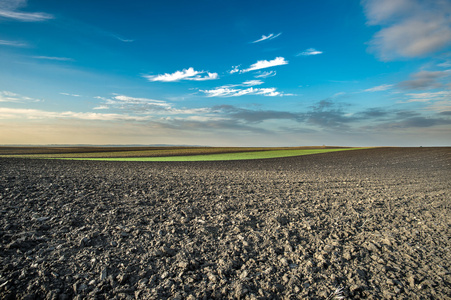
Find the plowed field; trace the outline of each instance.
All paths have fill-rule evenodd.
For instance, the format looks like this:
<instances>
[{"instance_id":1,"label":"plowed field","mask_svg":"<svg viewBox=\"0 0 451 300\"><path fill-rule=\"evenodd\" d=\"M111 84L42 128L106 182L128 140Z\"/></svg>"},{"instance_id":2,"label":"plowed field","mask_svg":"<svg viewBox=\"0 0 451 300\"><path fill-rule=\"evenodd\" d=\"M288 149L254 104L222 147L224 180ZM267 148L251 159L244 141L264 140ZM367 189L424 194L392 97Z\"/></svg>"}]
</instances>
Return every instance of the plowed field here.
<instances>
[{"instance_id":1,"label":"plowed field","mask_svg":"<svg viewBox=\"0 0 451 300\"><path fill-rule=\"evenodd\" d=\"M332 299L334 290L341 287L344 299L448 299L451 294L451 148L377 148L262 160L210 162L126 162L76 161L0 158L0 299L319 299Z\"/></svg>"}]
</instances>

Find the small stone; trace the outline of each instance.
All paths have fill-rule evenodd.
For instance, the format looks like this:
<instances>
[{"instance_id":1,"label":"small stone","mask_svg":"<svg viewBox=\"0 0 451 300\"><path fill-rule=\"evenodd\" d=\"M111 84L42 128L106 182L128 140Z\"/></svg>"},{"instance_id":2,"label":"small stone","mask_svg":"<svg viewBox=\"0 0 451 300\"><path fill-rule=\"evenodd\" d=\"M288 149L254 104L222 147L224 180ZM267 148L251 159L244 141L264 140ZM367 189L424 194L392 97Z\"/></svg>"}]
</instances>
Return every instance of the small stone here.
<instances>
[{"instance_id":1,"label":"small stone","mask_svg":"<svg viewBox=\"0 0 451 300\"><path fill-rule=\"evenodd\" d=\"M248 273L245 269L240 275L240 279L243 280L245 280L247 278L248 274Z\"/></svg>"},{"instance_id":2,"label":"small stone","mask_svg":"<svg viewBox=\"0 0 451 300\"><path fill-rule=\"evenodd\" d=\"M102 269L100 276L100 281L102 281L106 279L107 277L107 268L103 268L105 269Z\"/></svg>"},{"instance_id":3,"label":"small stone","mask_svg":"<svg viewBox=\"0 0 451 300\"><path fill-rule=\"evenodd\" d=\"M162 273L161 278L161 279L165 279L165 278L169 277L169 273L166 271Z\"/></svg>"},{"instance_id":4,"label":"small stone","mask_svg":"<svg viewBox=\"0 0 451 300\"><path fill-rule=\"evenodd\" d=\"M349 289L351 293L352 293L361 289L361 287L355 284L353 285L351 285L351 287Z\"/></svg>"},{"instance_id":5,"label":"small stone","mask_svg":"<svg viewBox=\"0 0 451 300\"><path fill-rule=\"evenodd\" d=\"M243 295L244 296L247 292L247 289L244 288L242 284L238 284L235 289L235 296L237 299L241 299Z\"/></svg>"},{"instance_id":6,"label":"small stone","mask_svg":"<svg viewBox=\"0 0 451 300\"><path fill-rule=\"evenodd\" d=\"M183 298L181 294L181 293L178 292L174 295L173 300L182 300Z\"/></svg>"},{"instance_id":7,"label":"small stone","mask_svg":"<svg viewBox=\"0 0 451 300\"><path fill-rule=\"evenodd\" d=\"M283 278L282 276L282 279L284 283L288 283L290 279L288 275L287 274L284 274Z\"/></svg>"},{"instance_id":8,"label":"small stone","mask_svg":"<svg viewBox=\"0 0 451 300\"><path fill-rule=\"evenodd\" d=\"M212 282L216 282L217 281L217 277L212 273L208 273L207 275L208 279Z\"/></svg>"},{"instance_id":9,"label":"small stone","mask_svg":"<svg viewBox=\"0 0 451 300\"><path fill-rule=\"evenodd\" d=\"M178 262L177 266L182 269L184 270L188 268L189 265L188 262L184 261L179 261L181 262Z\"/></svg>"},{"instance_id":10,"label":"small stone","mask_svg":"<svg viewBox=\"0 0 451 300\"><path fill-rule=\"evenodd\" d=\"M87 237L83 237L80 241L79 245L80 247L84 247L88 245L89 243L89 238Z\"/></svg>"},{"instance_id":11,"label":"small stone","mask_svg":"<svg viewBox=\"0 0 451 300\"><path fill-rule=\"evenodd\" d=\"M289 264L287 258L283 257L280 259L280 263L284 266L288 266Z\"/></svg>"},{"instance_id":12,"label":"small stone","mask_svg":"<svg viewBox=\"0 0 451 300\"><path fill-rule=\"evenodd\" d=\"M407 280L409 284L413 289L415 286L415 278L413 275L409 277L408 278Z\"/></svg>"},{"instance_id":13,"label":"small stone","mask_svg":"<svg viewBox=\"0 0 451 300\"><path fill-rule=\"evenodd\" d=\"M146 286L146 284L147 284L149 280L146 278L142 278L144 279L139 280L138 285L141 286Z\"/></svg>"},{"instance_id":14,"label":"small stone","mask_svg":"<svg viewBox=\"0 0 451 300\"><path fill-rule=\"evenodd\" d=\"M346 251L345 253L344 251L343 258L347 260L351 260L352 257L350 252Z\"/></svg>"},{"instance_id":15,"label":"small stone","mask_svg":"<svg viewBox=\"0 0 451 300\"><path fill-rule=\"evenodd\" d=\"M366 248L368 248L366 249L373 252L377 252L379 251L378 247L373 243L371 241Z\"/></svg>"}]
</instances>

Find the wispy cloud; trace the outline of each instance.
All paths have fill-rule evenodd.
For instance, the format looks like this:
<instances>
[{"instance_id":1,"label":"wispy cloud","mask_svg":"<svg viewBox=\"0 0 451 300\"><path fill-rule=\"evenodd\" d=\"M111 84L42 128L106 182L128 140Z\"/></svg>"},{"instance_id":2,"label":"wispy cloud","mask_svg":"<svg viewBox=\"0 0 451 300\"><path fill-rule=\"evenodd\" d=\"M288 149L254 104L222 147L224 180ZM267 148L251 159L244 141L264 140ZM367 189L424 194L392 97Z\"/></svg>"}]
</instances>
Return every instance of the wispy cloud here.
<instances>
[{"instance_id":1,"label":"wispy cloud","mask_svg":"<svg viewBox=\"0 0 451 300\"><path fill-rule=\"evenodd\" d=\"M313 48L309 48L304 51L297 54L296 56L310 56L322 54L324 52L315 49Z\"/></svg>"},{"instance_id":2,"label":"wispy cloud","mask_svg":"<svg viewBox=\"0 0 451 300\"><path fill-rule=\"evenodd\" d=\"M170 105L165 101L146 98L133 97L124 95L117 95L113 97L113 99L121 102L122 103L136 104L137 103L148 103L156 106L165 107L170 107Z\"/></svg>"},{"instance_id":3,"label":"wispy cloud","mask_svg":"<svg viewBox=\"0 0 451 300\"><path fill-rule=\"evenodd\" d=\"M41 12L24 12L16 11L21 7L26 6L26 0L8 0L6 1L4 0L0 2L0 18L4 18L11 19L19 21L28 22L33 22L49 20L54 18L53 15Z\"/></svg>"},{"instance_id":4,"label":"wispy cloud","mask_svg":"<svg viewBox=\"0 0 451 300\"><path fill-rule=\"evenodd\" d=\"M426 110L430 111L439 112L440 115L451 117L451 102L448 100L443 100L439 101L436 101L434 102L430 105L425 108ZM446 98L449 99L449 98L450 97Z\"/></svg>"},{"instance_id":5,"label":"wispy cloud","mask_svg":"<svg viewBox=\"0 0 451 300\"><path fill-rule=\"evenodd\" d=\"M33 56L33 58L47 60L64 61L75 61L72 58L62 57L43 56Z\"/></svg>"},{"instance_id":6,"label":"wispy cloud","mask_svg":"<svg viewBox=\"0 0 451 300\"><path fill-rule=\"evenodd\" d=\"M261 38L250 43L258 43L263 41L270 40L274 39L280 36L283 33L274 34L272 33L267 36L263 35L262 36Z\"/></svg>"},{"instance_id":7,"label":"wispy cloud","mask_svg":"<svg viewBox=\"0 0 451 300\"><path fill-rule=\"evenodd\" d=\"M400 82L397 86L400 88L407 90L422 90L442 87L442 83L438 81L439 79L450 75L447 71L421 71L411 75L412 79Z\"/></svg>"},{"instance_id":8,"label":"wispy cloud","mask_svg":"<svg viewBox=\"0 0 451 300\"><path fill-rule=\"evenodd\" d=\"M451 3L448 1L392 0L362 0L369 25L379 25L383 27L373 38L370 44L370 49L376 53L381 59L386 61L404 57L414 57L423 56L438 51L451 43L451 20L449 16L451 12Z\"/></svg>"},{"instance_id":9,"label":"wispy cloud","mask_svg":"<svg viewBox=\"0 0 451 300\"><path fill-rule=\"evenodd\" d=\"M79 97L82 95L67 93L63 92L59 93L62 95L75 97Z\"/></svg>"},{"instance_id":10,"label":"wispy cloud","mask_svg":"<svg viewBox=\"0 0 451 300\"><path fill-rule=\"evenodd\" d=\"M8 91L0 91L0 102L37 102L41 101L41 100L25 96L15 93Z\"/></svg>"},{"instance_id":11,"label":"wispy cloud","mask_svg":"<svg viewBox=\"0 0 451 300\"><path fill-rule=\"evenodd\" d=\"M136 41L132 39L127 39L115 34L111 33L109 35L113 37L122 42L129 43Z\"/></svg>"},{"instance_id":12,"label":"wispy cloud","mask_svg":"<svg viewBox=\"0 0 451 300\"><path fill-rule=\"evenodd\" d=\"M364 92L374 92L385 91L391 89L393 86L393 84L385 84L377 86L367 89L365 89Z\"/></svg>"},{"instance_id":13,"label":"wispy cloud","mask_svg":"<svg viewBox=\"0 0 451 300\"><path fill-rule=\"evenodd\" d=\"M197 81L214 80L219 78L217 73L212 73L204 71L195 71L192 67L188 69L184 69L181 71L177 71L171 74L167 73L160 75L144 75L143 77L150 81L171 82L175 82L183 80ZM206 75L201 76L205 73Z\"/></svg>"},{"instance_id":14,"label":"wispy cloud","mask_svg":"<svg viewBox=\"0 0 451 300\"><path fill-rule=\"evenodd\" d=\"M97 110L109 109L113 108L126 112L136 114L168 115L179 115L202 114L209 111L207 108L177 108L167 101L154 99L121 95L115 95L111 98L101 97L99 96L94 98L104 101L100 105L93 108Z\"/></svg>"},{"instance_id":15,"label":"wispy cloud","mask_svg":"<svg viewBox=\"0 0 451 300\"><path fill-rule=\"evenodd\" d=\"M126 96L127 95L117 95L117 94L110 98L108 98L99 96L94 98L104 101L100 106L95 107L95 109L102 109L115 108L132 111L139 113L146 113L150 111L156 112L157 111L168 111L172 109L171 105L165 101L146 98Z\"/></svg>"},{"instance_id":16,"label":"wispy cloud","mask_svg":"<svg viewBox=\"0 0 451 300\"><path fill-rule=\"evenodd\" d=\"M261 71L259 72L255 75L253 76L256 78L267 78L276 76L276 71Z\"/></svg>"},{"instance_id":17,"label":"wispy cloud","mask_svg":"<svg viewBox=\"0 0 451 300\"><path fill-rule=\"evenodd\" d=\"M249 80L244 82L243 81L242 86L254 86L263 84L264 82L260 80Z\"/></svg>"},{"instance_id":18,"label":"wispy cloud","mask_svg":"<svg viewBox=\"0 0 451 300\"><path fill-rule=\"evenodd\" d=\"M73 119L99 121L144 121L152 119L150 116L135 116L124 114L119 114L111 113L107 114L103 113L85 112L81 112L65 111L61 112L47 111L35 109L30 109L8 108L0 107L0 119L18 119L16 118L25 119Z\"/></svg>"},{"instance_id":19,"label":"wispy cloud","mask_svg":"<svg viewBox=\"0 0 451 300\"><path fill-rule=\"evenodd\" d=\"M111 107L104 105L100 105L93 108L95 110L101 110L108 109Z\"/></svg>"},{"instance_id":20,"label":"wispy cloud","mask_svg":"<svg viewBox=\"0 0 451 300\"><path fill-rule=\"evenodd\" d=\"M251 87L244 89L240 89L228 87L220 87L210 90L199 90L202 92L208 97L235 97L247 95L257 95L273 97L276 96L287 96L289 95L278 91L276 88L255 88Z\"/></svg>"},{"instance_id":21,"label":"wispy cloud","mask_svg":"<svg viewBox=\"0 0 451 300\"><path fill-rule=\"evenodd\" d=\"M443 100L447 100L451 99L451 91L440 91L438 92L415 93L410 93L406 94L410 99L402 103L417 102L426 102Z\"/></svg>"},{"instance_id":22,"label":"wispy cloud","mask_svg":"<svg viewBox=\"0 0 451 300\"><path fill-rule=\"evenodd\" d=\"M22 42L16 41L0 40L0 45L16 47L26 47L29 45L27 44Z\"/></svg>"},{"instance_id":23,"label":"wispy cloud","mask_svg":"<svg viewBox=\"0 0 451 300\"><path fill-rule=\"evenodd\" d=\"M274 59L269 61L267 60L260 60L253 64L247 69L242 70L243 73L258 70L268 68L276 66L284 65L288 64L288 60L287 62L284 57L277 57Z\"/></svg>"},{"instance_id":24,"label":"wispy cloud","mask_svg":"<svg viewBox=\"0 0 451 300\"><path fill-rule=\"evenodd\" d=\"M437 66L445 68L447 68L451 67L451 60L446 60L446 61L437 65Z\"/></svg>"},{"instance_id":25,"label":"wispy cloud","mask_svg":"<svg viewBox=\"0 0 451 300\"><path fill-rule=\"evenodd\" d=\"M264 84L264 82L260 80L249 80L239 84L230 84L221 86L216 88L217 89L228 89L238 87L250 87L258 85Z\"/></svg>"}]
</instances>

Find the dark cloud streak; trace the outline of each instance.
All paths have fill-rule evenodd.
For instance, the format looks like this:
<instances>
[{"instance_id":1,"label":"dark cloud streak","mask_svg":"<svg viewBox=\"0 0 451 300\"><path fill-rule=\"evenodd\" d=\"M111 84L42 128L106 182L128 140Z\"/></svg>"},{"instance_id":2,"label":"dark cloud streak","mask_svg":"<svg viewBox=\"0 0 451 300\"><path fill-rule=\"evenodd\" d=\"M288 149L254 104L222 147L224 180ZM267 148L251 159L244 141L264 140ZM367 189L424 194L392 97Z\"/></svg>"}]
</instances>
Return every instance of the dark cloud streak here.
<instances>
[{"instance_id":1,"label":"dark cloud streak","mask_svg":"<svg viewBox=\"0 0 451 300\"><path fill-rule=\"evenodd\" d=\"M443 71L421 71L411 75L412 79L400 82L397 86L402 89L407 90L424 90L436 88L439 88L443 86L438 80L442 78L448 76L448 73Z\"/></svg>"}]
</instances>

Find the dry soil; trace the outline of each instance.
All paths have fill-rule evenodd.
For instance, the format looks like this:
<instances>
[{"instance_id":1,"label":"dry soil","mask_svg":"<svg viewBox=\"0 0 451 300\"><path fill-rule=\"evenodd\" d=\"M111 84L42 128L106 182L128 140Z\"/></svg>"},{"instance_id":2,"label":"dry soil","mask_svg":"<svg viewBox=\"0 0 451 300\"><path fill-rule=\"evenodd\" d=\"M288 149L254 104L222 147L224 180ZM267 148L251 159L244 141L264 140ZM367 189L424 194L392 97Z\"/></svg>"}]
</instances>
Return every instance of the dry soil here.
<instances>
[{"instance_id":1,"label":"dry soil","mask_svg":"<svg viewBox=\"0 0 451 300\"><path fill-rule=\"evenodd\" d=\"M331 299L336 288L343 288L341 295L348 299L451 299L451 251L450 247L451 203L451 148L378 148L287 158L231 162L94 162L0 158L0 299L317 299Z\"/></svg>"}]
</instances>

